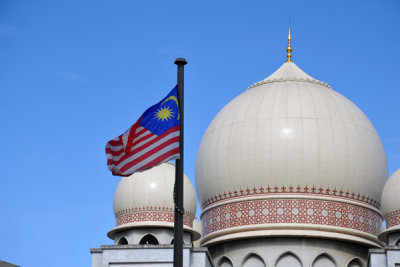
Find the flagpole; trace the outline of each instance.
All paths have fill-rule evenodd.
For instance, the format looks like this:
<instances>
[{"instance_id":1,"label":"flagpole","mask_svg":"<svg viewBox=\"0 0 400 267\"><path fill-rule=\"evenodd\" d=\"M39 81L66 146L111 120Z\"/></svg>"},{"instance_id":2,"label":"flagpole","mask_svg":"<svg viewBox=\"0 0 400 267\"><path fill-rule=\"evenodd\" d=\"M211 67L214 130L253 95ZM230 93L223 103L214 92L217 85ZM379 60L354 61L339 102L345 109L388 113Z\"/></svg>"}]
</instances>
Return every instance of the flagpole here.
<instances>
[{"instance_id":1,"label":"flagpole","mask_svg":"<svg viewBox=\"0 0 400 267\"><path fill-rule=\"evenodd\" d=\"M174 267L183 267L183 217L184 213L183 200L183 196L184 192L183 187L183 182L184 148L184 81L184 67L187 63L186 58L177 58L174 63L177 65L177 76L178 98L180 117L180 159L176 159L175 172L175 181L174 196L175 206L174 235Z\"/></svg>"}]
</instances>

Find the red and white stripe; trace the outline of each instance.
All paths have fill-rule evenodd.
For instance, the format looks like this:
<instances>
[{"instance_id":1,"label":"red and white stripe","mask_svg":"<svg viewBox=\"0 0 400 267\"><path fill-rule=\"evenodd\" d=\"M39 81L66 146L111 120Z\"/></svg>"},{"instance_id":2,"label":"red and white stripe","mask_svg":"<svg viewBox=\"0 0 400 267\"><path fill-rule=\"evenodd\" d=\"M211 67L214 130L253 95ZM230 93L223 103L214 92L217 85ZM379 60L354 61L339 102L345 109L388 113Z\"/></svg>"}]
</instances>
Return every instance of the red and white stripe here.
<instances>
[{"instance_id":1,"label":"red and white stripe","mask_svg":"<svg viewBox=\"0 0 400 267\"><path fill-rule=\"evenodd\" d=\"M172 128L158 136L149 131L136 123L122 135L109 141L106 146L107 165L114 175L127 176L137 171L141 171L170 160L179 158L179 143L180 127L178 126Z\"/></svg>"}]
</instances>

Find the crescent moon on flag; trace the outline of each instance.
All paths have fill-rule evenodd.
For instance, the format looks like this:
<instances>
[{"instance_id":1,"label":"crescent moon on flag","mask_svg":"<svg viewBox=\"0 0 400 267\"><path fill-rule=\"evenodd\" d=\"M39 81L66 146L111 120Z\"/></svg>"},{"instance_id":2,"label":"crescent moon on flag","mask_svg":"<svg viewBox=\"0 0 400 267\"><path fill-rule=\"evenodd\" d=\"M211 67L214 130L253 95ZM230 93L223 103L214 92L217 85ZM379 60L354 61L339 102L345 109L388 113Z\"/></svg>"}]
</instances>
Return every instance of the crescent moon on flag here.
<instances>
[{"instance_id":1,"label":"crescent moon on flag","mask_svg":"<svg viewBox=\"0 0 400 267\"><path fill-rule=\"evenodd\" d=\"M178 108L178 118L177 118L179 121L180 117L179 110L179 106L177 98L175 96L171 96L169 97L162 102L161 105L162 105L168 101L174 101L176 104Z\"/></svg>"}]
</instances>

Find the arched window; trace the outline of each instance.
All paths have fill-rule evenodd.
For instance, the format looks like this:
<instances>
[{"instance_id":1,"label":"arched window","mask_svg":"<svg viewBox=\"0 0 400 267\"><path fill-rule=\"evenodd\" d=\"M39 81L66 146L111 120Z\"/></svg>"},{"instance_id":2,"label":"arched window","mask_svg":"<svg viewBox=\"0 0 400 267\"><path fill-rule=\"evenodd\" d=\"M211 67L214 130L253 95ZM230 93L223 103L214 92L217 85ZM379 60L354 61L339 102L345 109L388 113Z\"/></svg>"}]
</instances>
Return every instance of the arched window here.
<instances>
[{"instance_id":1,"label":"arched window","mask_svg":"<svg viewBox=\"0 0 400 267\"><path fill-rule=\"evenodd\" d=\"M222 257L219 262L217 266L220 267L233 267L233 265L231 261L226 257Z\"/></svg>"},{"instance_id":2,"label":"arched window","mask_svg":"<svg viewBox=\"0 0 400 267\"><path fill-rule=\"evenodd\" d=\"M186 240L183 240L183 244L191 244L184 241ZM174 239L172 239L170 244L174 244Z\"/></svg>"},{"instance_id":3,"label":"arched window","mask_svg":"<svg viewBox=\"0 0 400 267\"><path fill-rule=\"evenodd\" d=\"M314 261L312 267L336 267L336 265L332 258L326 254L320 254Z\"/></svg>"},{"instance_id":4,"label":"arched window","mask_svg":"<svg viewBox=\"0 0 400 267\"><path fill-rule=\"evenodd\" d=\"M347 266L348 267L364 267L363 262L362 264L361 260L357 259L353 259L352 262L351 260Z\"/></svg>"},{"instance_id":5,"label":"arched window","mask_svg":"<svg viewBox=\"0 0 400 267\"><path fill-rule=\"evenodd\" d=\"M242 266L245 267L265 267L265 263L264 262L258 255L254 254L250 254L244 261Z\"/></svg>"},{"instance_id":6,"label":"arched window","mask_svg":"<svg viewBox=\"0 0 400 267\"><path fill-rule=\"evenodd\" d=\"M302 264L298 257L296 256L292 253L288 252L279 257L275 266L276 267L289 267L287 266L294 267L302 267Z\"/></svg>"},{"instance_id":7,"label":"arched window","mask_svg":"<svg viewBox=\"0 0 400 267\"><path fill-rule=\"evenodd\" d=\"M128 242L126 238L125 237L121 237L118 242L118 245L128 245Z\"/></svg>"},{"instance_id":8,"label":"arched window","mask_svg":"<svg viewBox=\"0 0 400 267\"><path fill-rule=\"evenodd\" d=\"M139 244L142 245L158 245L159 243L157 239L152 235L150 234L145 235L140 241Z\"/></svg>"},{"instance_id":9,"label":"arched window","mask_svg":"<svg viewBox=\"0 0 400 267\"><path fill-rule=\"evenodd\" d=\"M395 242L395 246L400 246L400 239Z\"/></svg>"}]
</instances>

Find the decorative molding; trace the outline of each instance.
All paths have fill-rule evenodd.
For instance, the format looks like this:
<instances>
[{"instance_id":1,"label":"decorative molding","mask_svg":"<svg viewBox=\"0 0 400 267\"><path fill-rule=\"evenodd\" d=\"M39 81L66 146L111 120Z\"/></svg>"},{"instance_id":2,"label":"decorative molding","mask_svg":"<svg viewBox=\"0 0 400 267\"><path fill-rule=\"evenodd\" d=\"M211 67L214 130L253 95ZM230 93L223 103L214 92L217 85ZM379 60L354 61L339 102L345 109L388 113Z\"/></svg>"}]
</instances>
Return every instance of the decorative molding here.
<instances>
[{"instance_id":1,"label":"decorative molding","mask_svg":"<svg viewBox=\"0 0 400 267\"><path fill-rule=\"evenodd\" d=\"M269 186L257 188L253 187L252 189L247 188L246 190L240 189L241 190L236 190L214 196L208 199L202 203L202 209L204 209L208 206L215 203L225 200L231 199L242 198L246 196L257 196L279 194L287 194L294 195L298 194L320 196L326 196L352 200L357 201L364 203L370 204L379 209L380 207L380 203L373 199L360 193L346 191L346 192L341 189L340 190L320 187L318 188L314 186L308 187L307 185L303 187L299 185L295 186L292 185L287 187L283 185L279 187L277 186L271 187Z\"/></svg>"},{"instance_id":2,"label":"decorative molding","mask_svg":"<svg viewBox=\"0 0 400 267\"><path fill-rule=\"evenodd\" d=\"M209 234L217 231L235 227L265 224L297 224L325 225L357 230L368 233L376 236L380 232L382 220L381 215L370 209L350 204L324 200L286 199L270 199L266 200L253 200L227 204L216 207L204 212L202 219L203 228L205 236Z\"/></svg>"},{"instance_id":3,"label":"decorative molding","mask_svg":"<svg viewBox=\"0 0 400 267\"><path fill-rule=\"evenodd\" d=\"M396 210L388 213L384 215L384 218L386 222L386 229L396 226L400 225L400 210Z\"/></svg>"},{"instance_id":4,"label":"decorative molding","mask_svg":"<svg viewBox=\"0 0 400 267\"><path fill-rule=\"evenodd\" d=\"M116 220L116 225L118 226L129 223L146 222L167 222L174 223L174 209L167 207L145 207L141 208L135 208L127 210L123 210L119 211L115 214ZM195 217L191 213L185 212L183 220L184 220L184 224L192 228L193 228L193 221Z\"/></svg>"},{"instance_id":5,"label":"decorative molding","mask_svg":"<svg viewBox=\"0 0 400 267\"><path fill-rule=\"evenodd\" d=\"M324 82L315 79L301 78L286 78L274 79L270 79L266 78L268 79L252 84L253 85L249 86L247 90L249 90L255 87L265 84L277 82L305 82L312 83L324 86L330 89L332 89L332 87L328 84Z\"/></svg>"}]
</instances>

